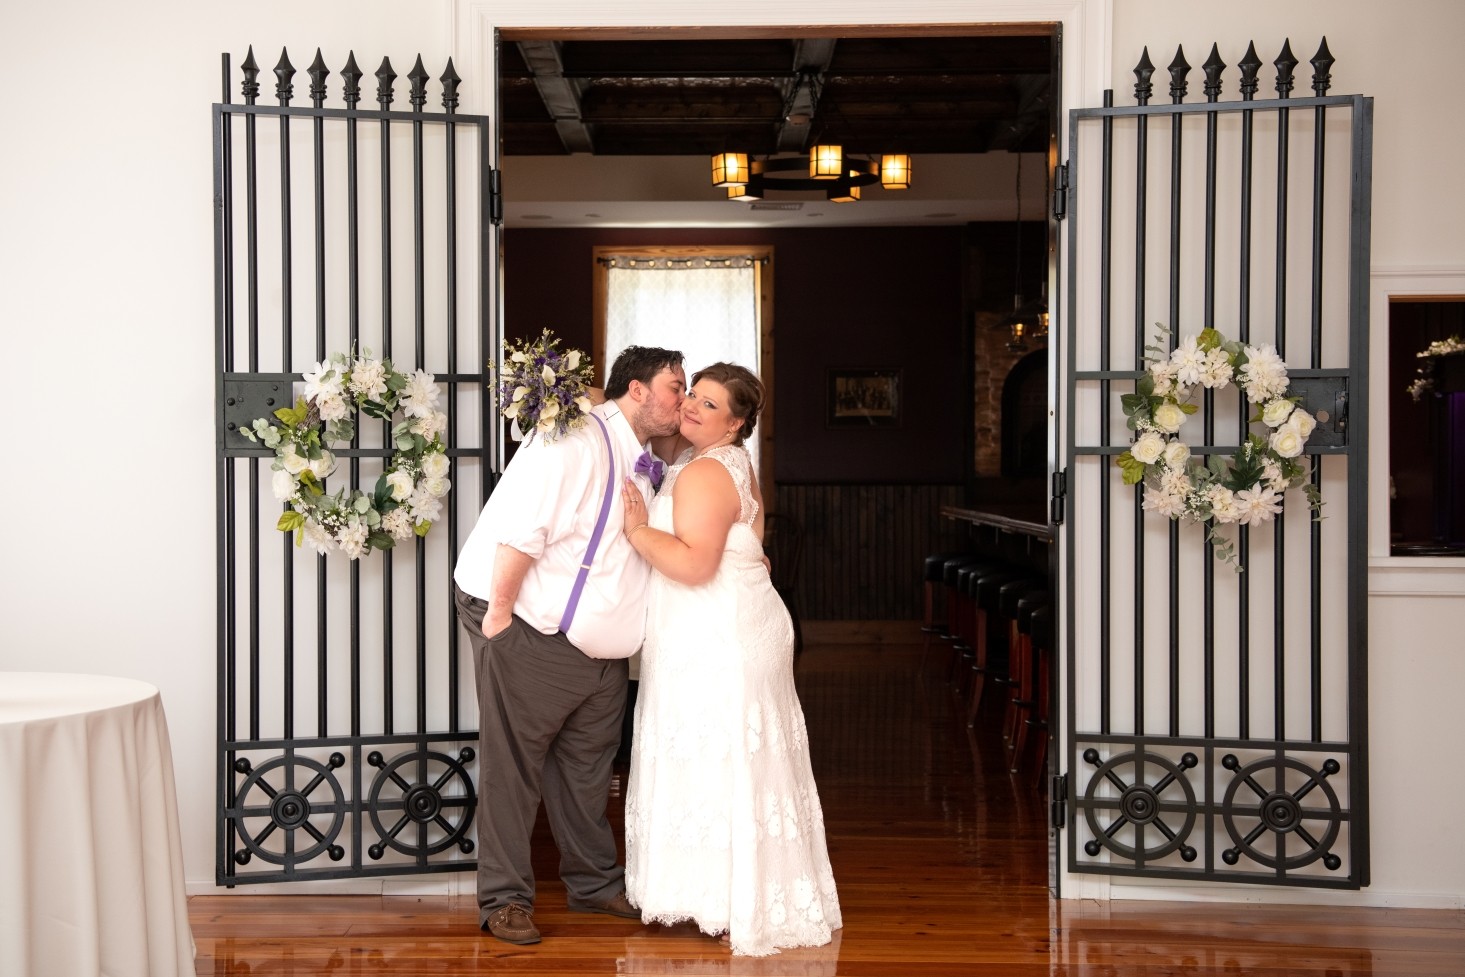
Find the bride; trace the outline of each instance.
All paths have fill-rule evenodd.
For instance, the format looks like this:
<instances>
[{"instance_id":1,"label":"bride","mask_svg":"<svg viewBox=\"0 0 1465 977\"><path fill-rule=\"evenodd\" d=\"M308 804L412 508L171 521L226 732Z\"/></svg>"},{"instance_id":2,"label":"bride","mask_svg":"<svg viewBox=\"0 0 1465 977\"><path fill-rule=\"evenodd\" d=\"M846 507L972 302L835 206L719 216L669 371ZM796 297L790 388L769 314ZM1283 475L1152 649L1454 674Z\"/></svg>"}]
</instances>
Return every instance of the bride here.
<instances>
[{"instance_id":1,"label":"bride","mask_svg":"<svg viewBox=\"0 0 1465 977\"><path fill-rule=\"evenodd\" d=\"M692 919L706 933L724 935L735 954L765 955L787 947L824 945L843 923L825 841L822 812L811 768L805 725L792 676L793 635L790 617L770 581L760 542L763 526L761 497L743 441L753 430L764 397L760 379L743 367L719 362L695 374L682 409L681 434L689 443L645 513L640 491L630 484L623 493L626 532L633 546L653 567L626 807L626 892L646 922L674 923Z\"/></svg>"}]
</instances>

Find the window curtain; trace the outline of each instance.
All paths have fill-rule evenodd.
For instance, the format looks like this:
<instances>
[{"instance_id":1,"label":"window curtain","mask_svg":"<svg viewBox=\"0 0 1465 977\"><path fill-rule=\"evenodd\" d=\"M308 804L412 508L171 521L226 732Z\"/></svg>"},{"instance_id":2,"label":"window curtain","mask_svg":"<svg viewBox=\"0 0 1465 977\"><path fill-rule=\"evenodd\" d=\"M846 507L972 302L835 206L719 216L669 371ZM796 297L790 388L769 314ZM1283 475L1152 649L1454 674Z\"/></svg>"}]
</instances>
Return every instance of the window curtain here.
<instances>
[{"instance_id":1,"label":"window curtain","mask_svg":"<svg viewBox=\"0 0 1465 977\"><path fill-rule=\"evenodd\" d=\"M599 375L607 376L610 362L628 345L656 346L682 350L689 382L697 369L717 361L733 362L759 373L760 356L756 264L752 258L669 259L665 258L617 258L607 259L606 358ZM746 443L757 466L756 436Z\"/></svg>"}]
</instances>

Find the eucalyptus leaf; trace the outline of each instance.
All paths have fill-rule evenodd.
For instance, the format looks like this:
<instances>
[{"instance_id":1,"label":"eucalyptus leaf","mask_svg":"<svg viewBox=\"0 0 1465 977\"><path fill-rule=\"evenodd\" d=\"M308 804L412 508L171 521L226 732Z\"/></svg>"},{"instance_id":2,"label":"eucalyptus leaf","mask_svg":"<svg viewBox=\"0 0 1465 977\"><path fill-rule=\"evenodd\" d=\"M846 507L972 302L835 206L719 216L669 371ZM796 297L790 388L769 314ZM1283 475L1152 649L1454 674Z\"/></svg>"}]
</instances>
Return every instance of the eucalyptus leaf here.
<instances>
[{"instance_id":1,"label":"eucalyptus leaf","mask_svg":"<svg viewBox=\"0 0 1465 977\"><path fill-rule=\"evenodd\" d=\"M359 514L365 514L371 509L371 500L366 495L362 494L355 497L351 504L351 508Z\"/></svg>"},{"instance_id":2,"label":"eucalyptus leaf","mask_svg":"<svg viewBox=\"0 0 1465 977\"><path fill-rule=\"evenodd\" d=\"M392 549L395 544L395 540L388 534L384 532L373 532L368 534L367 541L368 547L386 551Z\"/></svg>"}]
</instances>

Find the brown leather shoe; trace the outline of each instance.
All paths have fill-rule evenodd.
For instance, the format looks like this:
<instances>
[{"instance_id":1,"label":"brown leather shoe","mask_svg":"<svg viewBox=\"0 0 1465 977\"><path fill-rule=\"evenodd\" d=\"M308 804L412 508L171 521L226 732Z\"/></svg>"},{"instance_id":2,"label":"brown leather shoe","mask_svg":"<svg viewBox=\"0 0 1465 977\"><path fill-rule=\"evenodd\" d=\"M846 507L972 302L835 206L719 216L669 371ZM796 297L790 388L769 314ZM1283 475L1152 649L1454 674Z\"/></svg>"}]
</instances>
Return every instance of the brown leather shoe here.
<instances>
[{"instance_id":1,"label":"brown leather shoe","mask_svg":"<svg viewBox=\"0 0 1465 977\"><path fill-rule=\"evenodd\" d=\"M639 920L641 916L640 910L631 904L625 892L623 891L603 902L596 904L581 904L571 903L567 906L571 911L585 913L598 913Z\"/></svg>"},{"instance_id":2,"label":"brown leather shoe","mask_svg":"<svg viewBox=\"0 0 1465 977\"><path fill-rule=\"evenodd\" d=\"M541 941L540 933L533 923L531 910L521 904L511 903L493 911L482 925L491 935L503 941L520 945L537 943Z\"/></svg>"}]
</instances>

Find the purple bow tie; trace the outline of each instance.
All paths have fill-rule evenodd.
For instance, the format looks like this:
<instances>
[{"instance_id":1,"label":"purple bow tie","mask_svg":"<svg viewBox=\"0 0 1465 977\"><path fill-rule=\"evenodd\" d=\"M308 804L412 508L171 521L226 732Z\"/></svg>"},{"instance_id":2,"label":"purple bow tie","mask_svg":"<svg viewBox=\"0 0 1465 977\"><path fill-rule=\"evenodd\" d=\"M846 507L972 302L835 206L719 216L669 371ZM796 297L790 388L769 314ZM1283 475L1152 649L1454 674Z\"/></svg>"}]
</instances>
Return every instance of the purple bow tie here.
<instances>
[{"instance_id":1,"label":"purple bow tie","mask_svg":"<svg viewBox=\"0 0 1465 977\"><path fill-rule=\"evenodd\" d=\"M636 460L634 470L637 474L645 474L650 479L653 489L659 489L663 479L665 466L661 460L653 456L650 451L646 449Z\"/></svg>"}]
</instances>

